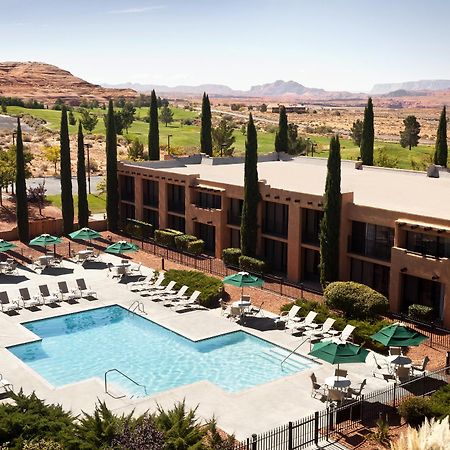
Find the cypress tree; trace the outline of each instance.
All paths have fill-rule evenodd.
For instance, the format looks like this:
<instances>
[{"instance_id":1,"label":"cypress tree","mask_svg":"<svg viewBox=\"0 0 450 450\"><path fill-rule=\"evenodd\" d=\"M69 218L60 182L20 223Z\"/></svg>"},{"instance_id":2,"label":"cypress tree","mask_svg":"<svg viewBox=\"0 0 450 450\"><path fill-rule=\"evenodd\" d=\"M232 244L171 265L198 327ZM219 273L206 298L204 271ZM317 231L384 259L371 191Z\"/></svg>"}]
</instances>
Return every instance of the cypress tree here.
<instances>
[{"instance_id":1,"label":"cypress tree","mask_svg":"<svg viewBox=\"0 0 450 450\"><path fill-rule=\"evenodd\" d=\"M440 119L438 127L435 148L434 163L442 166L447 167L448 152L447 135L447 126L446 111L446 107L444 106L440 116Z\"/></svg>"},{"instance_id":2,"label":"cypress tree","mask_svg":"<svg viewBox=\"0 0 450 450\"><path fill-rule=\"evenodd\" d=\"M257 209L260 198L258 179L257 162L257 134L251 113L247 126L246 141L245 146L246 150L245 155L244 182L244 198L241 219L241 251L243 255L254 257L256 253L257 231Z\"/></svg>"},{"instance_id":3,"label":"cypress tree","mask_svg":"<svg viewBox=\"0 0 450 450\"><path fill-rule=\"evenodd\" d=\"M369 97L367 105L365 108L362 135L360 147L360 153L362 162L364 165L373 166L374 160L374 120L373 105L371 97Z\"/></svg>"},{"instance_id":4,"label":"cypress tree","mask_svg":"<svg viewBox=\"0 0 450 450\"><path fill-rule=\"evenodd\" d=\"M281 104L279 111L279 125L278 130L276 134L275 141L275 152L288 152L288 120L285 107Z\"/></svg>"},{"instance_id":5,"label":"cypress tree","mask_svg":"<svg viewBox=\"0 0 450 450\"><path fill-rule=\"evenodd\" d=\"M158 104L156 95L155 90L152 90L151 95L151 99L149 117L149 127L148 146L149 150L148 152L149 156L149 160L160 160L159 134L158 111Z\"/></svg>"},{"instance_id":6,"label":"cypress tree","mask_svg":"<svg viewBox=\"0 0 450 450\"><path fill-rule=\"evenodd\" d=\"M87 194L86 177L86 170L84 148L84 139L82 125L80 120L78 131L78 143L77 166L77 173L78 195L78 222L79 228L87 227L89 219L89 211Z\"/></svg>"},{"instance_id":7,"label":"cypress tree","mask_svg":"<svg viewBox=\"0 0 450 450\"><path fill-rule=\"evenodd\" d=\"M212 156L212 136L211 113L211 108L209 99L208 95L204 92L202 101L201 124L200 148L202 153L204 153L207 155Z\"/></svg>"},{"instance_id":8,"label":"cypress tree","mask_svg":"<svg viewBox=\"0 0 450 450\"><path fill-rule=\"evenodd\" d=\"M337 135L331 138L329 156L327 166L327 173L324 200L324 215L320 224L320 282L324 288L328 283L339 280L339 261L340 229L341 207L341 162L339 136Z\"/></svg>"},{"instance_id":9,"label":"cypress tree","mask_svg":"<svg viewBox=\"0 0 450 450\"><path fill-rule=\"evenodd\" d=\"M16 163L16 177L15 181L16 187L16 211L18 234L20 242L28 243L29 239L28 207L27 202L26 178L25 175L25 163L23 142L20 122L20 118L18 118L17 126Z\"/></svg>"},{"instance_id":10,"label":"cypress tree","mask_svg":"<svg viewBox=\"0 0 450 450\"><path fill-rule=\"evenodd\" d=\"M61 113L60 144L60 172L61 194L61 202L63 221L63 233L67 234L73 231L74 215L74 208L72 192L71 164L70 151L70 145L67 115L67 108L63 105Z\"/></svg>"},{"instance_id":11,"label":"cypress tree","mask_svg":"<svg viewBox=\"0 0 450 450\"><path fill-rule=\"evenodd\" d=\"M106 201L107 223L109 230L114 231L118 229L118 211L119 207L118 194L117 163L117 139L115 127L114 116L113 102L110 98L109 103L107 116L106 139Z\"/></svg>"}]
</instances>

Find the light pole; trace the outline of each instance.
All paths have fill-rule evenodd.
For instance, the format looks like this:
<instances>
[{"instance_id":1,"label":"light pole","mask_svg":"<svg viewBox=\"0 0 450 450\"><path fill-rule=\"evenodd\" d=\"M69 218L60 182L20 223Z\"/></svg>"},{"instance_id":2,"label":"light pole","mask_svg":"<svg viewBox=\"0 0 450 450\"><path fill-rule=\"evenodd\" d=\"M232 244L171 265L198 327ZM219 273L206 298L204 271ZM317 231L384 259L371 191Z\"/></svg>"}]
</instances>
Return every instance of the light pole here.
<instances>
[{"instance_id":1,"label":"light pole","mask_svg":"<svg viewBox=\"0 0 450 450\"><path fill-rule=\"evenodd\" d=\"M89 143L85 143L84 145L86 149L87 153L87 165L88 183L88 194L91 194L91 185L90 174L91 170L90 165L90 149L92 146L93 145Z\"/></svg>"},{"instance_id":2,"label":"light pole","mask_svg":"<svg viewBox=\"0 0 450 450\"><path fill-rule=\"evenodd\" d=\"M169 156L170 154L170 138L173 136L170 134L168 134L167 138L168 144L167 142L168 151Z\"/></svg>"}]
</instances>

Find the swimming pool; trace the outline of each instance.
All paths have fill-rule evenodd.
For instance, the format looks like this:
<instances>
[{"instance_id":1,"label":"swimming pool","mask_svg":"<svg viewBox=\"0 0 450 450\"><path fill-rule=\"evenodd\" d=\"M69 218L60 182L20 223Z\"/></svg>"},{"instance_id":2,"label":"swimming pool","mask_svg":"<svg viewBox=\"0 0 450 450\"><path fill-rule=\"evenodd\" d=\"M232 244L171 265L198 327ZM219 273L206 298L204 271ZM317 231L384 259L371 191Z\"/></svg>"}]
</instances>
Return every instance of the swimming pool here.
<instances>
[{"instance_id":1,"label":"swimming pool","mask_svg":"<svg viewBox=\"0 0 450 450\"><path fill-rule=\"evenodd\" d=\"M207 380L230 392L240 391L314 366L315 362L297 355L289 358L288 362L281 366L282 359L289 353L283 349L242 331L235 332L197 342L192 341L122 307L115 305L57 317L24 323L25 327L40 337L40 341L9 347L8 350L41 375L52 385L58 387L94 377L103 378L105 371L116 368L146 387L148 395L203 380ZM111 381L119 385L124 392L134 395L141 395L143 390L116 373L111 373Z\"/></svg>"}]
</instances>

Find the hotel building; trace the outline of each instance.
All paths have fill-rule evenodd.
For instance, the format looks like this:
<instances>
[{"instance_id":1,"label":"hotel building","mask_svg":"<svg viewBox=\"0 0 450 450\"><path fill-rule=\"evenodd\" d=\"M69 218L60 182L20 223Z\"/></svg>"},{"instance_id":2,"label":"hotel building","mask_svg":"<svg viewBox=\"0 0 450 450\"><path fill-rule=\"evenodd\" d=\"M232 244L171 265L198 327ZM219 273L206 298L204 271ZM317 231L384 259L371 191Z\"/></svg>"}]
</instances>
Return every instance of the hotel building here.
<instances>
[{"instance_id":1,"label":"hotel building","mask_svg":"<svg viewBox=\"0 0 450 450\"><path fill-rule=\"evenodd\" d=\"M450 173L441 169L439 178L430 178L423 172L418 172L361 166L353 161L342 161L342 202L340 256L340 279L362 282L389 297L391 310L398 312L407 311L409 304L421 304L433 307L445 327L450 327ZM223 248L240 246L240 216L243 199L244 158L210 158L202 154L164 161L119 163L120 214L122 219L132 218L153 224L156 229L172 228L195 235L205 241L205 250L220 259ZM300 157L292 158L271 154L258 157L258 170L261 199L258 210L258 255L269 262L273 271L293 282L317 283L319 278L319 225L323 212L323 196L327 169L325 159Z\"/></svg>"}]
</instances>

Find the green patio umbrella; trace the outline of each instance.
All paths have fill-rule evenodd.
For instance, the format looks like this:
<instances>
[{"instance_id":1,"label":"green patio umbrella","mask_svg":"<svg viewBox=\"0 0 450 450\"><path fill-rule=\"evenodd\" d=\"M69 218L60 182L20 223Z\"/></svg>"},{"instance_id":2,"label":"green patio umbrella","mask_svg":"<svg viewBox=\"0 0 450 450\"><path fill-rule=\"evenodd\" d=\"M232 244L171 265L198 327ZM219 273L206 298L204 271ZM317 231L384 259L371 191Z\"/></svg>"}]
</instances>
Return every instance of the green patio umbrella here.
<instances>
[{"instance_id":1,"label":"green patio umbrella","mask_svg":"<svg viewBox=\"0 0 450 450\"><path fill-rule=\"evenodd\" d=\"M224 284L228 284L234 286L242 288L242 293L244 287L261 287L264 282L262 279L252 275L246 272L240 272L235 274L227 276L223 279Z\"/></svg>"},{"instance_id":2,"label":"green patio umbrella","mask_svg":"<svg viewBox=\"0 0 450 450\"><path fill-rule=\"evenodd\" d=\"M72 239L77 240L87 240L91 241L93 239L99 238L101 234L96 231L89 228L85 227L71 233L69 235Z\"/></svg>"},{"instance_id":3,"label":"green patio umbrella","mask_svg":"<svg viewBox=\"0 0 450 450\"><path fill-rule=\"evenodd\" d=\"M2 239L0 239L0 252L5 252L13 248L14 248L18 247L14 244L9 242Z\"/></svg>"},{"instance_id":4,"label":"green patio umbrella","mask_svg":"<svg viewBox=\"0 0 450 450\"><path fill-rule=\"evenodd\" d=\"M47 246L56 244L61 243L61 238L47 234L41 234L41 235L33 239L28 243L31 245L36 246L47 247Z\"/></svg>"},{"instance_id":5,"label":"green patio umbrella","mask_svg":"<svg viewBox=\"0 0 450 450\"><path fill-rule=\"evenodd\" d=\"M332 364L337 364L339 369L339 364L350 363L361 363L365 361L369 352L364 348L348 342L346 343L338 343L331 341L327 341L323 342L315 343L309 354L310 355Z\"/></svg>"},{"instance_id":6,"label":"green patio umbrella","mask_svg":"<svg viewBox=\"0 0 450 450\"><path fill-rule=\"evenodd\" d=\"M135 252L139 250L139 247L135 244L124 241L119 241L109 246L105 249L105 253L106 252L114 254L122 254L126 253Z\"/></svg>"},{"instance_id":7,"label":"green patio umbrella","mask_svg":"<svg viewBox=\"0 0 450 450\"><path fill-rule=\"evenodd\" d=\"M398 322L384 327L376 333L371 336L372 339L386 346L399 347L417 346L429 338L421 333L411 329Z\"/></svg>"}]
</instances>

